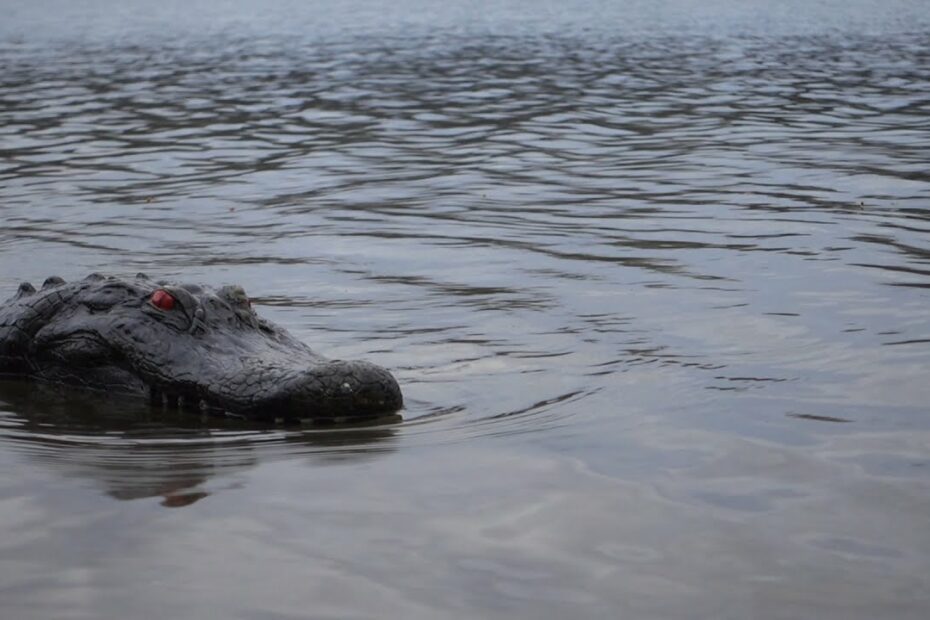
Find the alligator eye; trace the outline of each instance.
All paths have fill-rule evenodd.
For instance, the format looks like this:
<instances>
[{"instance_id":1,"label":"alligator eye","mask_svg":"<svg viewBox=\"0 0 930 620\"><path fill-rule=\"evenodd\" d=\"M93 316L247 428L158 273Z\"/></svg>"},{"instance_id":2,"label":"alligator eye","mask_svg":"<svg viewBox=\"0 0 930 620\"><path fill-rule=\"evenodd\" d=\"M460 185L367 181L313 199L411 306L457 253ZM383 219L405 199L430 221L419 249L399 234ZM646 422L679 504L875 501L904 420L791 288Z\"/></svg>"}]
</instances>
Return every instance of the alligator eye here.
<instances>
[{"instance_id":1,"label":"alligator eye","mask_svg":"<svg viewBox=\"0 0 930 620\"><path fill-rule=\"evenodd\" d=\"M171 310L175 307L176 299L171 294L164 290L160 289L154 292L151 297L151 303L160 309L165 310Z\"/></svg>"}]
</instances>

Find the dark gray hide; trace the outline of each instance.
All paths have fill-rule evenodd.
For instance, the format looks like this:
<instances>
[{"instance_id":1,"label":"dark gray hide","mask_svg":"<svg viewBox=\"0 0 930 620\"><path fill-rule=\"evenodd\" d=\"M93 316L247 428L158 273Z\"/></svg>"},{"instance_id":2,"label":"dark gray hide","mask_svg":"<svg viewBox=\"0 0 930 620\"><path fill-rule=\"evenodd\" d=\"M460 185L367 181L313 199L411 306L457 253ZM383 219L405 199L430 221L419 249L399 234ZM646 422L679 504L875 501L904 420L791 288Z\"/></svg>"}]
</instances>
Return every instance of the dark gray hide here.
<instances>
[{"instance_id":1,"label":"dark gray hide","mask_svg":"<svg viewBox=\"0 0 930 620\"><path fill-rule=\"evenodd\" d=\"M327 360L279 327L255 315L242 288L229 285L216 290L200 285L155 283L140 273L133 281L94 274L79 282L66 283L59 278L49 278L38 292L29 284L21 285L17 294L0 308L0 374L150 398L155 402L262 420L287 419L356 419L393 413L403 406L399 385L388 371L368 362ZM173 307L165 310L153 304L153 292L165 290L173 297Z\"/></svg>"}]
</instances>

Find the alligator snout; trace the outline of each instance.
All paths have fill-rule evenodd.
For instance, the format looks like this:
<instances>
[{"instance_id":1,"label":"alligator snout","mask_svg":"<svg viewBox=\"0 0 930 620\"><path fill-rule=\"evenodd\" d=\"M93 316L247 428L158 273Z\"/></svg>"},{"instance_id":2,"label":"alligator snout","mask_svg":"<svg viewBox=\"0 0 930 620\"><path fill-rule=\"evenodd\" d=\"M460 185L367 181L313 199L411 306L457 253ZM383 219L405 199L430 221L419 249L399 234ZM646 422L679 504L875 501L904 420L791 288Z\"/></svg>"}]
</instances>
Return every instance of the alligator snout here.
<instances>
[{"instance_id":1,"label":"alligator snout","mask_svg":"<svg viewBox=\"0 0 930 620\"><path fill-rule=\"evenodd\" d=\"M266 359L254 359L246 362L239 371L227 375L206 393L201 395L203 407L264 421L284 420L349 421L383 416L394 413L403 407L403 398L398 383L386 369L366 361L319 360L304 366L269 364Z\"/></svg>"},{"instance_id":2,"label":"alligator snout","mask_svg":"<svg viewBox=\"0 0 930 620\"><path fill-rule=\"evenodd\" d=\"M283 392L271 404L270 411L284 412L284 417L301 417L319 419L334 418L356 418L377 416L395 412L403 406L403 400L398 383L387 370L370 362L334 360L326 362L307 370L291 382L286 382L282 388Z\"/></svg>"}]
</instances>

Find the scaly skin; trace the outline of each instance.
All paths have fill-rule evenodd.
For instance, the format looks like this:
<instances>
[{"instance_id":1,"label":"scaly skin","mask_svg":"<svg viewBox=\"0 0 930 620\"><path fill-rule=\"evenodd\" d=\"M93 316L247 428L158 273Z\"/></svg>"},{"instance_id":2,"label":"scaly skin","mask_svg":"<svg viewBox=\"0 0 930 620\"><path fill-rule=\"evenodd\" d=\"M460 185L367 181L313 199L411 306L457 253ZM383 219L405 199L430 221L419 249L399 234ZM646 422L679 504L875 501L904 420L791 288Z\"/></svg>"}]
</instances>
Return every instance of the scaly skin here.
<instances>
[{"instance_id":1,"label":"scaly skin","mask_svg":"<svg viewBox=\"0 0 930 620\"><path fill-rule=\"evenodd\" d=\"M306 419L327 420L355 419L390 414L402 408L401 389L388 371L368 362L327 360L279 327L257 316L241 287L228 286L215 290L205 286L156 282L139 273L134 280L92 274L82 281L69 283L53 276L37 291L25 282L14 297L0 307L0 376L10 376L149 398L155 402L266 421ZM174 308L162 309L153 304L153 292L165 290L174 298Z\"/></svg>"}]
</instances>

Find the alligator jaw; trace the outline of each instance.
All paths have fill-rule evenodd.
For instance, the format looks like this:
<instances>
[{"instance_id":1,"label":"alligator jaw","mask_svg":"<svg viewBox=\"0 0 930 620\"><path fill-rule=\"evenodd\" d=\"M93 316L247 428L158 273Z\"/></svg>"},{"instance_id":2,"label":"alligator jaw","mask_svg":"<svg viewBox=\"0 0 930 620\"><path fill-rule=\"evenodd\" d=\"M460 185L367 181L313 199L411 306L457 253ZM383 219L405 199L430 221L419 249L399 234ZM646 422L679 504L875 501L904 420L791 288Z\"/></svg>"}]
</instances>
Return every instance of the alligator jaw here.
<instances>
[{"instance_id":1,"label":"alligator jaw","mask_svg":"<svg viewBox=\"0 0 930 620\"><path fill-rule=\"evenodd\" d=\"M281 384L271 396L252 405L253 417L272 416L276 418L322 421L350 421L383 416L397 412L404 404L398 383L388 371L367 361L329 361L309 369Z\"/></svg>"},{"instance_id":2,"label":"alligator jaw","mask_svg":"<svg viewBox=\"0 0 930 620\"><path fill-rule=\"evenodd\" d=\"M403 407L403 399L398 383L387 370L369 362L359 361L326 360L303 368L289 370L285 369L247 366L248 370L224 377L216 386L209 387L194 398L179 396L169 392L168 396L157 397L158 390L153 390L153 402L163 401L169 407L187 405L205 412L262 421L309 421L325 423L348 422L381 418L395 414Z\"/></svg>"}]
</instances>

